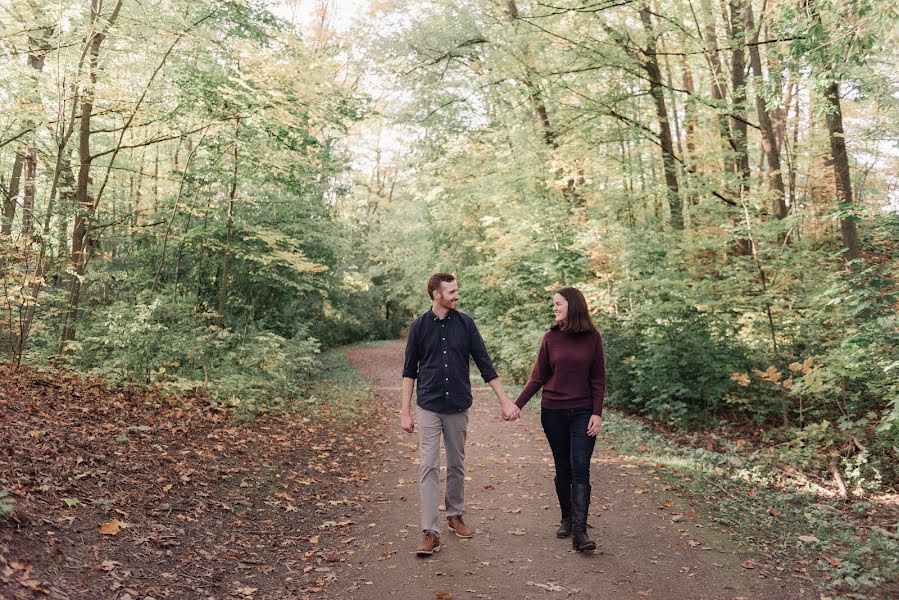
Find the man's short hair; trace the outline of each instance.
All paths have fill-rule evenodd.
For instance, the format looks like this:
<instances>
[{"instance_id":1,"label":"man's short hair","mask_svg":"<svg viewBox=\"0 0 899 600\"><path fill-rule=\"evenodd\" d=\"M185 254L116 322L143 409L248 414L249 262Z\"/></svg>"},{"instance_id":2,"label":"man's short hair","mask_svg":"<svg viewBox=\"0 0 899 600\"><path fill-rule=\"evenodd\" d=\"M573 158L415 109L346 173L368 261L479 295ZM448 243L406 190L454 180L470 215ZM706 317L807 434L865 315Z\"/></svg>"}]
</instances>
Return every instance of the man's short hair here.
<instances>
[{"instance_id":1,"label":"man's short hair","mask_svg":"<svg viewBox=\"0 0 899 600\"><path fill-rule=\"evenodd\" d=\"M434 274L429 278L427 286L429 299L433 300L433 295L434 291L439 290L442 282L447 282L447 283L455 281L454 275L442 272L439 272Z\"/></svg>"}]
</instances>

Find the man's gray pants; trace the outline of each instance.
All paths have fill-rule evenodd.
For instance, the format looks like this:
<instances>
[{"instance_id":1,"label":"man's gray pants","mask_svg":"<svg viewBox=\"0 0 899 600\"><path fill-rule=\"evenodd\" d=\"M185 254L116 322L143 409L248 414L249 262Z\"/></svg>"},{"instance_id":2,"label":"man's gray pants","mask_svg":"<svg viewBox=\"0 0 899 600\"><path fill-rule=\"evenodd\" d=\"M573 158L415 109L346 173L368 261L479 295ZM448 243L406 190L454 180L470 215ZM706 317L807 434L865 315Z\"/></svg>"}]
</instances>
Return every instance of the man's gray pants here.
<instances>
[{"instance_id":1,"label":"man's gray pants","mask_svg":"<svg viewBox=\"0 0 899 600\"><path fill-rule=\"evenodd\" d=\"M439 513L440 469L440 442L442 433L444 442L447 466L445 504L447 517L462 515L464 500L464 466L465 444L467 435L468 411L448 414L437 413L417 407L419 433L421 518L421 531L432 531L440 535Z\"/></svg>"}]
</instances>

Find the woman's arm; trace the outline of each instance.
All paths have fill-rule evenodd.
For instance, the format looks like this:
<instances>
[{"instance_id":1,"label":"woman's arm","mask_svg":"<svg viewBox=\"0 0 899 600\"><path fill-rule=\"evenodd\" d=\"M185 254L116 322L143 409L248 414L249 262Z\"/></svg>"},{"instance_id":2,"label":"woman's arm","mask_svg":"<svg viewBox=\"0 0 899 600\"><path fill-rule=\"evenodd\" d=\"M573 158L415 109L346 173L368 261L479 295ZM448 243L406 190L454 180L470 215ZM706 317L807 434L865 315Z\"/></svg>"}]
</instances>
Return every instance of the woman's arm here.
<instances>
[{"instance_id":1,"label":"woman's arm","mask_svg":"<svg viewBox=\"0 0 899 600\"><path fill-rule=\"evenodd\" d=\"M592 414L601 416L604 402L605 382L604 348L601 336L597 331L594 352L594 359L591 365L589 377L593 406Z\"/></svg>"},{"instance_id":2,"label":"woman's arm","mask_svg":"<svg viewBox=\"0 0 899 600\"><path fill-rule=\"evenodd\" d=\"M519 408L523 408L531 398L544 384L552 374L552 370L549 359L549 351L548 347L547 334L542 339L537 358L528 381L518 397L515 403Z\"/></svg>"}]
</instances>

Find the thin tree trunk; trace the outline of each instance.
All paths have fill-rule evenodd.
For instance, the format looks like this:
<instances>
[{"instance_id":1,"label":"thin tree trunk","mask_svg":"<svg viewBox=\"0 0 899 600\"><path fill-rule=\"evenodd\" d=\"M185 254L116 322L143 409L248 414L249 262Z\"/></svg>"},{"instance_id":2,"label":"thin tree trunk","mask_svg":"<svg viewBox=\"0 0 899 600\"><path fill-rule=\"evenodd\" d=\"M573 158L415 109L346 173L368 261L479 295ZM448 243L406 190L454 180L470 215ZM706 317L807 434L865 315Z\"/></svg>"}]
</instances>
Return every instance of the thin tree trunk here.
<instances>
[{"instance_id":1,"label":"thin tree trunk","mask_svg":"<svg viewBox=\"0 0 899 600\"><path fill-rule=\"evenodd\" d=\"M729 35L733 48L731 56L731 88L732 92L731 125L733 134L735 171L738 177L737 189L741 195L748 192L750 183L750 168L747 144L748 131L746 117L746 103L747 97L746 82L745 48L746 44L744 24L745 14L743 0L729 0Z\"/></svg>"},{"instance_id":2,"label":"thin tree trunk","mask_svg":"<svg viewBox=\"0 0 899 600\"><path fill-rule=\"evenodd\" d=\"M21 229L23 236L28 236L33 229L33 215L35 195L35 182L37 157L34 142L27 144L22 150L16 153L10 187L4 208L3 216L2 233L7 235L11 233L23 166L25 173L25 181L23 197L23 215ZM53 27L43 27L35 31L41 32L39 36L29 35L27 61L29 65L35 72L40 73L44 67L46 55L52 48L49 42L50 38L53 34ZM32 75L33 85L33 94L37 97L39 82L36 75ZM31 129L33 125L29 120L28 124ZM42 16L38 10L38 17Z\"/></svg>"},{"instance_id":3,"label":"thin tree trunk","mask_svg":"<svg viewBox=\"0 0 899 600\"><path fill-rule=\"evenodd\" d=\"M786 202L785 186L782 171L779 149L775 129L764 99L760 92L764 77L758 41L759 32L755 25L751 2L746 3L746 29L751 32L751 42L749 46L750 63L755 82L755 100L761 132L761 140L762 150L765 156L768 169L768 185L772 198L773 212L777 218L782 219L788 215L788 206Z\"/></svg>"},{"instance_id":4,"label":"thin tree trunk","mask_svg":"<svg viewBox=\"0 0 899 600\"><path fill-rule=\"evenodd\" d=\"M797 169L795 165L795 154L798 148L799 140L799 128L801 120L799 98L797 94L793 102L794 121L789 144L784 141L784 146L788 148L787 156L788 160L788 191L789 205L795 208L797 201ZM785 113L784 126L786 131L787 118L789 110L789 105Z\"/></svg>"},{"instance_id":5,"label":"thin tree trunk","mask_svg":"<svg viewBox=\"0 0 899 600\"><path fill-rule=\"evenodd\" d=\"M2 233L5 237L11 235L13 222L15 215L21 182L21 178L24 167L25 159L25 151L24 147L21 151L17 151L15 155L12 172L7 194L4 205L2 228Z\"/></svg>"},{"instance_id":6,"label":"thin tree trunk","mask_svg":"<svg viewBox=\"0 0 899 600\"><path fill-rule=\"evenodd\" d=\"M57 232L59 245L57 259L60 260L70 255L69 213L71 208L76 202L76 184L74 175L69 160L65 159L61 167L59 195L60 199L59 214L59 219Z\"/></svg>"},{"instance_id":7,"label":"thin tree trunk","mask_svg":"<svg viewBox=\"0 0 899 600\"><path fill-rule=\"evenodd\" d=\"M643 59L640 64L646 72L650 83L650 92L654 101L659 127L659 140L663 153L663 165L671 223L672 227L678 230L683 230L684 226L683 215L677 177L677 163L675 157L671 132L662 83L661 75L656 50L656 39L649 8L645 6L641 9L641 19L648 35L647 45L643 52Z\"/></svg>"},{"instance_id":8,"label":"thin tree trunk","mask_svg":"<svg viewBox=\"0 0 899 600\"><path fill-rule=\"evenodd\" d=\"M695 88L691 71L685 57L684 56L682 65L683 75L682 85L687 93L688 97L685 107L685 119L686 123L685 140L686 151L683 159L687 167L684 171L691 172L697 168L696 161L696 145L695 140L698 127L698 111L697 102L694 96L695 92ZM699 201L699 196L692 192L689 198L690 205L696 205ZM693 187L688 185L688 189Z\"/></svg>"},{"instance_id":9,"label":"thin tree trunk","mask_svg":"<svg viewBox=\"0 0 899 600\"><path fill-rule=\"evenodd\" d=\"M711 84L711 94L713 102L716 108L715 117L722 143L727 149L727 154L723 160L724 171L728 176L728 180L735 173L734 158L736 147L729 125L728 120L723 114L727 107L726 103L727 90L724 80L724 72L719 53L715 13L709 0L703 0L703 6L705 10L704 43L706 47L706 56L709 64Z\"/></svg>"},{"instance_id":10,"label":"thin tree trunk","mask_svg":"<svg viewBox=\"0 0 899 600\"><path fill-rule=\"evenodd\" d=\"M843 124L839 81L833 81L827 89L824 95L826 121L829 134L835 184L838 198L844 206L844 210L850 209L854 205L851 181L850 168ZM849 260L860 259L860 252L856 222L851 218L843 217L840 221L842 238L845 249L844 256Z\"/></svg>"},{"instance_id":11,"label":"thin tree trunk","mask_svg":"<svg viewBox=\"0 0 899 600\"><path fill-rule=\"evenodd\" d=\"M122 0L118 1L102 30L98 28L102 0L91 0L91 27L89 37L88 84L82 96L79 130L79 166L76 185L76 200L78 205L72 239L71 267L72 275L69 288L68 309L62 329L59 352L64 353L69 342L75 340L75 324L77 320L82 278L84 271L87 247L89 220L94 214L94 199L89 196L90 169L93 158L90 148L91 123L97 78L100 48L108 30L115 21L121 8Z\"/></svg>"},{"instance_id":12,"label":"thin tree trunk","mask_svg":"<svg viewBox=\"0 0 899 600\"><path fill-rule=\"evenodd\" d=\"M234 210L238 184L239 138L240 120L238 117L235 128L235 140L233 154L233 164L232 181L229 193L226 221L226 237L223 255L222 272L219 289L217 311L215 322L218 327L222 325L225 307L227 302L230 273L230 257L233 233Z\"/></svg>"},{"instance_id":13,"label":"thin tree trunk","mask_svg":"<svg viewBox=\"0 0 899 600\"><path fill-rule=\"evenodd\" d=\"M155 152L153 182L153 217L159 212L159 148L157 145Z\"/></svg>"},{"instance_id":14,"label":"thin tree trunk","mask_svg":"<svg viewBox=\"0 0 899 600\"><path fill-rule=\"evenodd\" d=\"M30 235L34 228L34 204L35 204L37 160L36 149L32 143L25 149L25 177L23 189L23 197L21 231L22 235L25 239Z\"/></svg>"}]
</instances>

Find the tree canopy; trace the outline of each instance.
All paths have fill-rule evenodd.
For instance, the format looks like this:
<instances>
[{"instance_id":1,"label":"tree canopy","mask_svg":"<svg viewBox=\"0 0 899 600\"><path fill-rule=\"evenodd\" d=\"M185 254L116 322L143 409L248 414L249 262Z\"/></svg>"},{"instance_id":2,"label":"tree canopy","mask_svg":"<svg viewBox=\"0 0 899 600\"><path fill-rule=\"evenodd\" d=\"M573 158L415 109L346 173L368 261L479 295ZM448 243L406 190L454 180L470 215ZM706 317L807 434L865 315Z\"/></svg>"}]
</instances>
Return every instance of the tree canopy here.
<instances>
[{"instance_id":1,"label":"tree canopy","mask_svg":"<svg viewBox=\"0 0 899 600\"><path fill-rule=\"evenodd\" d=\"M283 3L256 1L9 0L0 10L0 190L4 205L0 259L4 303L0 345L9 362L64 365L113 377L199 392L256 411L303 394L321 347L395 336L427 301L423 282L436 269L459 275L464 310L474 314L502 371L517 382L526 379L549 316L549 296L563 284L583 289L604 335L609 362L609 404L675 427L738 426L775 440L819 470L837 469L855 490L875 490L899 481L894 449L899 443L896 268L899 237L897 43L896 5L878 0L765 0L596 2L592 0L411 0L370 4L350 28L332 29L334 5L315 2L317 27L303 28L287 18Z\"/></svg>"}]
</instances>

